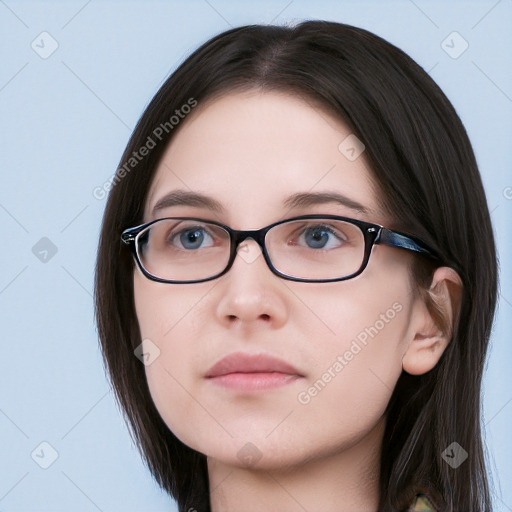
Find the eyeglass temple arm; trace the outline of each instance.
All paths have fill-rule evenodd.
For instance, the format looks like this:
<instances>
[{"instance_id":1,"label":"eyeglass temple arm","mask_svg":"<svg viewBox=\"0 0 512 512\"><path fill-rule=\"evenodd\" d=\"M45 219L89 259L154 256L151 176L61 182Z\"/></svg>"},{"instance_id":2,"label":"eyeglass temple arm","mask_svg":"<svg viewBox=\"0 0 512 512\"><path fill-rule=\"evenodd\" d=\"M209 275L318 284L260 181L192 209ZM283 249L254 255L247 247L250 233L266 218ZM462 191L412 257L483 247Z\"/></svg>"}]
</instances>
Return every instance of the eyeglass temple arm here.
<instances>
[{"instance_id":1,"label":"eyeglass temple arm","mask_svg":"<svg viewBox=\"0 0 512 512\"><path fill-rule=\"evenodd\" d=\"M378 243L394 247L402 248L408 250L420 253L435 259L439 259L437 255L432 251L421 245L409 237L390 230L386 228L382 228L375 243Z\"/></svg>"},{"instance_id":2,"label":"eyeglass temple arm","mask_svg":"<svg viewBox=\"0 0 512 512\"><path fill-rule=\"evenodd\" d=\"M126 244L128 245L134 241L137 234L133 232L135 228L129 228L122 232L121 236L121 240Z\"/></svg>"}]
</instances>

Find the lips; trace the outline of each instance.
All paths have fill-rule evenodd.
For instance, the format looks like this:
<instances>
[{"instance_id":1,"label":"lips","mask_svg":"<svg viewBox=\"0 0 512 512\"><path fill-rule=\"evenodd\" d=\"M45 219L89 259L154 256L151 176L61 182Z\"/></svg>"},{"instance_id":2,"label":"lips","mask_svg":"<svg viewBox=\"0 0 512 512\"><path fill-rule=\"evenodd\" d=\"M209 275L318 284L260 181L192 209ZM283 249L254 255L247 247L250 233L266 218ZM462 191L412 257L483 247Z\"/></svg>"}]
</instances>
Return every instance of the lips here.
<instances>
[{"instance_id":1,"label":"lips","mask_svg":"<svg viewBox=\"0 0 512 512\"><path fill-rule=\"evenodd\" d=\"M212 366L207 372L205 378L213 378L235 373L247 373L251 374L260 373L278 373L303 377L300 371L285 361L265 354L251 355L238 352L229 355L225 357Z\"/></svg>"},{"instance_id":2,"label":"lips","mask_svg":"<svg viewBox=\"0 0 512 512\"><path fill-rule=\"evenodd\" d=\"M209 370L205 376L209 382L232 393L251 394L274 390L298 381L304 376L294 367L285 361L274 357L262 354L256 355L251 355L238 352L229 355L218 362Z\"/></svg>"}]
</instances>

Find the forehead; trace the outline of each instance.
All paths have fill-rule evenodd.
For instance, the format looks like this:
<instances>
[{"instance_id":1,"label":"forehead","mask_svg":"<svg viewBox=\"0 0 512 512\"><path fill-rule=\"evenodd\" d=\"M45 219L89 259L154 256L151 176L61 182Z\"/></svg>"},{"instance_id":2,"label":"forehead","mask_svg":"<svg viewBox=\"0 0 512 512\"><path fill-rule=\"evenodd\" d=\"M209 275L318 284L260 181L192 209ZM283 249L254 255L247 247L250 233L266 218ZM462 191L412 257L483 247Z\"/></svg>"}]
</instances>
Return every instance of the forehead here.
<instances>
[{"instance_id":1,"label":"forehead","mask_svg":"<svg viewBox=\"0 0 512 512\"><path fill-rule=\"evenodd\" d=\"M310 102L292 95L278 92L247 91L225 95L199 105L182 123L161 158L146 201L145 216L147 220L163 215L154 215L153 208L165 195L174 190L187 190L213 196L223 207L222 220L236 227L242 223L258 225L286 217L285 199L295 193L336 192L364 206L375 222L381 221L374 215L380 215L374 183L363 153L355 159L354 154L362 149L354 135L344 123ZM349 213L326 205L321 209L325 213ZM347 153L347 145L356 150Z\"/></svg>"}]
</instances>

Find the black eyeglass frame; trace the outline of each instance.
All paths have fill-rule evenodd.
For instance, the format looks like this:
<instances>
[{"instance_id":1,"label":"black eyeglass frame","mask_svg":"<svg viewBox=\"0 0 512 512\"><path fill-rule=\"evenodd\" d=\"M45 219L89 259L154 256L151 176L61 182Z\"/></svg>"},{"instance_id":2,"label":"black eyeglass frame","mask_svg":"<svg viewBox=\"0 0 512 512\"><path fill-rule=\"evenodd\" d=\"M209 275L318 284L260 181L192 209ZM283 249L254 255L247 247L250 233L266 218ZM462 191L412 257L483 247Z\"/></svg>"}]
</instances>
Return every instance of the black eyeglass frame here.
<instances>
[{"instance_id":1,"label":"black eyeglass frame","mask_svg":"<svg viewBox=\"0 0 512 512\"><path fill-rule=\"evenodd\" d=\"M275 222L258 230L236 230L220 222L194 217L170 217L160 218L137 226L125 229L121 235L122 242L129 246L141 271L148 279L162 283L177 284L187 284L198 283L213 280L227 273L233 265L239 244L249 238L254 239L260 247L263 255L268 266L273 273L281 278L293 281L314 283L344 281L360 275L365 269L368 264L374 244L380 244L412 251L432 259L441 261L439 255L418 238L401 232L391 230L380 225L346 217L325 214L313 214L293 217ZM278 270L272 263L266 248L265 239L267 232L278 225L293 221L307 219L327 219L343 221L359 227L363 233L365 245L363 261L358 270L347 276L329 279L309 279L290 276ZM170 280L161 278L152 274L144 268L138 253L138 238L142 232L155 223L170 219L176 219L197 221L216 225L228 232L230 239L230 257L224 270L210 277L197 280Z\"/></svg>"}]
</instances>

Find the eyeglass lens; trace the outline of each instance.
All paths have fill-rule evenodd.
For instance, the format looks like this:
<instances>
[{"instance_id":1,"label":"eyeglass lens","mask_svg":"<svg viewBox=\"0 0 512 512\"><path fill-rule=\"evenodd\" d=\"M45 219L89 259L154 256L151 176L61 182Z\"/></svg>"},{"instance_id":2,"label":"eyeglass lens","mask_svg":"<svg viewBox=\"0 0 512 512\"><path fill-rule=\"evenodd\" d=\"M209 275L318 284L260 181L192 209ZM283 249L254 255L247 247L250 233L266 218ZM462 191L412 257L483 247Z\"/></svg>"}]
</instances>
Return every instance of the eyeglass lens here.
<instances>
[{"instance_id":1,"label":"eyeglass lens","mask_svg":"<svg viewBox=\"0 0 512 512\"><path fill-rule=\"evenodd\" d=\"M267 232L265 242L268 254L274 267L288 276L306 279L333 279L347 276L357 271L363 262L365 249L364 235L359 227L348 222L330 219L301 219L278 224ZM151 274L158 278L178 281L206 279L222 272L228 264L230 253L230 235L224 228L211 223L184 219L164 219L153 224L137 235L137 251L143 267Z\"/></svg>"}]
</instances>

